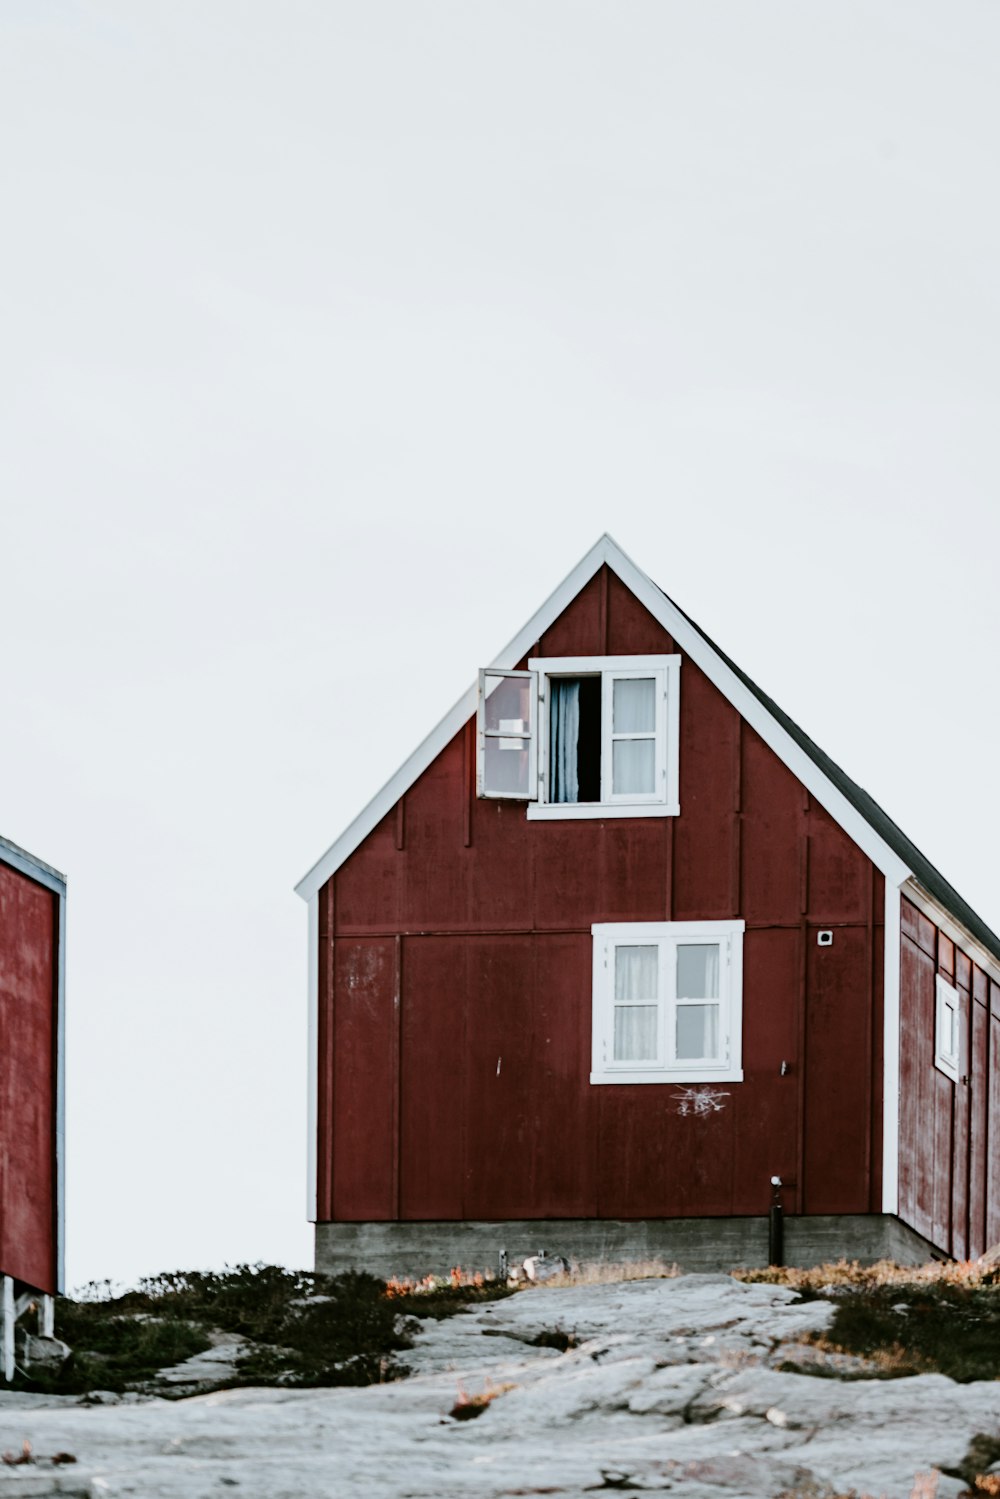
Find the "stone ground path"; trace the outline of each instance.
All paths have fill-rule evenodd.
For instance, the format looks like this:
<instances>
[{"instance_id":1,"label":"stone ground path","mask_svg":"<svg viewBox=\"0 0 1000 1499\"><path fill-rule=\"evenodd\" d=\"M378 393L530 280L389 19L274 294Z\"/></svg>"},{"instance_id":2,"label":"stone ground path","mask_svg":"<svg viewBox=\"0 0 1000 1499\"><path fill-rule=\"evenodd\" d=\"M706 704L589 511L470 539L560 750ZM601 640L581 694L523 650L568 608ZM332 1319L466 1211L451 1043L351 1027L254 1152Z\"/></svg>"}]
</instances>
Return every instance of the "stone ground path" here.
<instances>
[{"instance_id":1,"label":"stone ground path","mask_svg":"<svg viewBox=\"0 0 1000 1499\"><path fill-rule=\"evenodd\" d=\"M721 1275L692 1275L672 1279L533 1290L428 1324L406 1360L412 1377L383 1387L314 1391L255 1389L220 1391L181 1401L145 1398L119 1404L85 1406L70 1398L0 1395L0 1451L18 1452L28 1440L37 1459L72 1452L78 1463L57 1468L36 1464L0 1468L0 1495L217 1499L227 1494L246 1499L495 1499L505 1496L581 1496L625 1490L707 1499L847 1492L910 1499L916 1474L959 1464L976 1432L1000 1434L1000 1382L958 1385L938 1374L890 1381L821 1379L777 1370L798 1336L826 1325L832 1309L826 1301L801 1304L786 1288L743 1284ZM458 1399L500 1390L479 1419L458 1422L448 1415ZM531 1345L529 1339L557 1328L574 1339L567 1352ZM956 1499L964 1484L941 1476L936 1499ZM920 1499L936 1491L924 1480Z\"/></svg>"}]
</instances>

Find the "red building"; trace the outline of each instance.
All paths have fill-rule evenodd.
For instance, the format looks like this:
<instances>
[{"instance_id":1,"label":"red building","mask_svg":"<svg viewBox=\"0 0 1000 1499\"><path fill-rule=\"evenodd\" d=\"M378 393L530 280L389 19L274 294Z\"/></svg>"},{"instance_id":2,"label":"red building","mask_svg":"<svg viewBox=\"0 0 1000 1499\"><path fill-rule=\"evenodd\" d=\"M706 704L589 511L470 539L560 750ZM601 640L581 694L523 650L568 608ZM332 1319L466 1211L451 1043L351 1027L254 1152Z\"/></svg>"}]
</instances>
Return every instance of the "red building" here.
<instances>
[{"instance_id":1,"label":"red building","mask_svg":"<svg viewBox=\"0 0 1000 1499\"><path fill-rule=\"evenodd\" d=\"M0 1275L3 1279L0 1306L0 1358L5 1379L14 1374L14 1324L29 1306L39 1304L41 1329L51 1332L53 1294L63 1291L64 1153L64 1041L66 881L60 873L0 837Z\"/></svg>"},{"instance_id":2,"label":"red building","mask_svg":"<svg viewBox=\"0 0 1000 1499\"><path fill-rule=\"evenodd\" d=\"M310 906L310 1189L318 1265L419 1273L546 1249L584 1258L659 1255L693 1266L766 1260L767 1215L776 1190L785 1210L787 1258L975 1256L1000 1237L1000 941L873 800L821 751L609 538L604 536L297 887Z\"/></svg>"}]
</instances>

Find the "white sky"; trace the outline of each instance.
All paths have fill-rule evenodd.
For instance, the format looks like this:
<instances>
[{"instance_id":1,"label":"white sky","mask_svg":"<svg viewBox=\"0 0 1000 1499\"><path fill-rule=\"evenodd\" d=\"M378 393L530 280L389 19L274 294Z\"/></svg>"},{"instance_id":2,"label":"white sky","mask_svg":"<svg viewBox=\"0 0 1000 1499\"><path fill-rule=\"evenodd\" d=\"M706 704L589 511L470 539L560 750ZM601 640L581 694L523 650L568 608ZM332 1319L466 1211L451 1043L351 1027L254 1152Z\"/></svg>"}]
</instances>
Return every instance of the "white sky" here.
<instances>
[{"instance_id":1,"label":"white sky","mask_svg":"<svg viewBox=\"0 0 1000 1499\"><path fill-rule=\"evenodd\" d=\"M604 529L884 805L993 926L1000 925L995 779L1000 350L999 9L991 1L483 0L0 0L0 831L69 873L69 1282L260 1258L305 1264L305 909L291 887Z\"/></svg>"}]
</instances>

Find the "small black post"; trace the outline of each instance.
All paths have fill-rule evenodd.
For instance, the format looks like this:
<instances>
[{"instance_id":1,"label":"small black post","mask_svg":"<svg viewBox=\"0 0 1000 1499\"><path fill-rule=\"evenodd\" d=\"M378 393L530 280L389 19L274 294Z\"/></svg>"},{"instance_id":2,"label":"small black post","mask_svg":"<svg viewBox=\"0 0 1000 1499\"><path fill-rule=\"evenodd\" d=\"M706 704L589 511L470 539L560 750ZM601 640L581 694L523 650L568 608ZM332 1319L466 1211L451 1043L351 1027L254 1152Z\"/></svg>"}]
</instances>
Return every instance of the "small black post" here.
<instances>
[{"instance_id":1,"label":"small black post","mask_svg":"<svg viewBox=\"0 0 1000 1499\"><path fill-rule=\"evenodd\" d=\"M773 1267L782 1267L784 1262L783 1229L783 1208L781 1200L781 1192L782 1182L780 1176L771 1176L771 1183L773 1195L769 1215L769 1265Z\"/></svg>"}]
</instances>

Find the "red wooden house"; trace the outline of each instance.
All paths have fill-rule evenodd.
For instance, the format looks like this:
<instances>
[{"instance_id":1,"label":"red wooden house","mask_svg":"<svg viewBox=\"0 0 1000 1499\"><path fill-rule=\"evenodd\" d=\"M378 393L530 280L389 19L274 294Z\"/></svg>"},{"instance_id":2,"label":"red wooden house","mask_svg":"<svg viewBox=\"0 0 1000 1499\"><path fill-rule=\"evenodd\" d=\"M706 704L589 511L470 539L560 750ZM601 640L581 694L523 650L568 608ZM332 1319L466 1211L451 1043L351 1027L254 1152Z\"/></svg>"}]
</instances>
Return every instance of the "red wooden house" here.
<instances>
[{"instance_id":1,"label":"red wooden house","mask_svg":"<svg viewBox=\"0 0 1000 1499\"><path fill-rule=\"evenodd\" d=\"M0 1361L5 1379L14 1375L14 1324L30 1304L40 1304L40 1329L51 1334L53 1295L63 1290L64 1154L64 1039L66 882L62 874L0 837L0 1278Z\"/></svg>"},{"instance_id":2,"label":"red wooden house","mask_svg":"<svg viewBox=\"0 0 1000 1499\"><path fill-rule=\"evenodd\" d=\"M608 538L604 536L297 887L310 909L310 1195L318 1267L419 1273L547 1249L585 1258L658 1255L690 1265L761 1263L767 1256L767 1215L776 1191L786 1212L786 1255L793 1264L834 1256L972 1257L1000 1237L1000 941L882 810Z\"/></svg>"}]
</instances>

